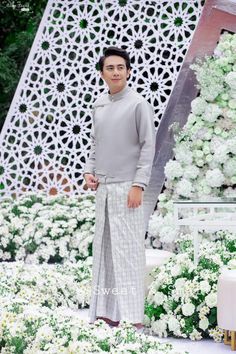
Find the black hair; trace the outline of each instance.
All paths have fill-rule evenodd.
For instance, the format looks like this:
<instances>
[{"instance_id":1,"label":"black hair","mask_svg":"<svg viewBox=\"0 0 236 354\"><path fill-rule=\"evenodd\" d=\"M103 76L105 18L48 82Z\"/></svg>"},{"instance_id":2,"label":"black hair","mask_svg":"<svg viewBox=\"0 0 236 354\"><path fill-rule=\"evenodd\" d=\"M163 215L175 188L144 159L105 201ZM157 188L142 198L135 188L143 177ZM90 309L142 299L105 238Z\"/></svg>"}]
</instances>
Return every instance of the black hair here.
<instances>
[{"instance_id":1,"label":"black hair","mask_svg":"<svg viewBox=\"0 0 236 354\"><path fill-rule=\"evenodd\" d=\"M106 48L103 53L103 56L101 56L98 63L99 67L99 69L102 73L103 70L105 59L110 56L114 55L122 57L125 61L127 70L131 69L130 60L129 54L128 54L126 50L116 47L113 46Z\"/></svg>"}]
</instances>

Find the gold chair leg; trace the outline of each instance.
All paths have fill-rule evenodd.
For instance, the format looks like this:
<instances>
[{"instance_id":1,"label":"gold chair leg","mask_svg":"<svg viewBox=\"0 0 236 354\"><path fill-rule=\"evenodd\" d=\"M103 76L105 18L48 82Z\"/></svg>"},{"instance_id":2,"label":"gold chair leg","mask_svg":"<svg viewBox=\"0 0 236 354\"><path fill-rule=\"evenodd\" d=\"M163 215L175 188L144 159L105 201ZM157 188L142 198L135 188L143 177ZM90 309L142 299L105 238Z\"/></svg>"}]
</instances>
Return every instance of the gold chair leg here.
<instances>
[{"instance_id":1,"label":"gold chair leg","mask_svg":"<svg viewBox=\"0 0 236 354\"><path fill-rule=\"evenodd\" d=\"M236 332L235 331L231 331L231 350L235 351L236 349Z\"/></svg>"},{"instance_id":2,"label":"gold chair leg","mask_svg":"<svg viewBox=\"0 0 236 354\"><path fill-rule=\"evenodd\" d=\"M231 343L230 336L229 335L229 331L228 330L224 330L224 344L226 345L230 345Z\"/></svg>"}]
</instances>

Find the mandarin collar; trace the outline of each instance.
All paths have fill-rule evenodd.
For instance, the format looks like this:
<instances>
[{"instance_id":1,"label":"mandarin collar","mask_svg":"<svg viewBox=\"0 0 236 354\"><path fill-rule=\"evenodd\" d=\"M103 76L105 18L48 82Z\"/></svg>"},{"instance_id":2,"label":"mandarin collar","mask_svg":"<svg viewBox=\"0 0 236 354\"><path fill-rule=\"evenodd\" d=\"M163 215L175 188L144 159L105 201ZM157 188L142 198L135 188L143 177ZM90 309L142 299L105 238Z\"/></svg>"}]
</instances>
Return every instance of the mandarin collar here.
<instances>
[{"instance_id":1,"label":"mandarin collar","mask_svg":"<svg viewBox=\"0 0 236 354\"><path fill-rule=\"evenodd\" d=\"M113 95L109 93L109 100L112 101L116 101L120 99L126 95L130 90L130 88L127 84L122 90L117 93L113 94Z\"/></svg>"}]
</instances>

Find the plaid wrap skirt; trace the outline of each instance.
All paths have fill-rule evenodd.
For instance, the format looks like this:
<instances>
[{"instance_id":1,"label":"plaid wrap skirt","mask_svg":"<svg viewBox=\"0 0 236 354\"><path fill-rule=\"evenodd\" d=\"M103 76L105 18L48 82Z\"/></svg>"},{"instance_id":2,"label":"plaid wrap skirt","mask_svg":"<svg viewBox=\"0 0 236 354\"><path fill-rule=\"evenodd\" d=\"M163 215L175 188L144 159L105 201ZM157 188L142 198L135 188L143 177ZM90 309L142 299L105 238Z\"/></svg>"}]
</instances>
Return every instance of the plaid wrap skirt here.
<instances>
[{"instance_id":1,"label":"plaid wrap skirt","mask_svg":"<svg viewBox=\"0 0 236 354\"><path fill-rule=\"evenodd\" d=\"M133 323L142 323L144 314L144 304L145 288L144 284L145 272L145 231L143 205L137 208L128 208L127 203L128 193L132 183L130 182L123 182L119 183L99 184L96 194L96 217L95 234L93 242L93 256L92 289L89 316L91 324L95 321L97 317L105 317L115 321L127 320Z\"/></svg>"}]
</instances>

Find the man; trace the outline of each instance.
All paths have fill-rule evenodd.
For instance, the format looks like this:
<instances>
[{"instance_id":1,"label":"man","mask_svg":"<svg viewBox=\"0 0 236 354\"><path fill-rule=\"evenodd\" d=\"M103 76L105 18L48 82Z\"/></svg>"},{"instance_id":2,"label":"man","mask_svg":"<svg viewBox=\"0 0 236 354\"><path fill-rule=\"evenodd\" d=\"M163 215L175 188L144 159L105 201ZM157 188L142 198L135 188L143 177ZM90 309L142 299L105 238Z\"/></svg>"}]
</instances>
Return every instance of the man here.
<instances>
[{"instance_id":1,"label":"man","mask_svg":"<svg viewBox=\"0 0 236 354\"><path fill-rule=\"evenodd\" d=\"M122 320L130 321L138 328L142 327L144 312L144 294L145 252L144 243L145 237L143 209L143 192L149 181L154 153L155 139L153 113L152 108L146 100L127 86L127 82L131 71L129 55L125 50L114 47L109 47L100 59L99 64L101 76L108 86L109 92L103 95L94 103L91 152L85 166L84 175L87 186L96 191L96 218L95 235L93 243L93 268L92 291L90 310L90 323L99 318L103 319L111 325L116 325Z\"/></svg>"}]
</instances>

